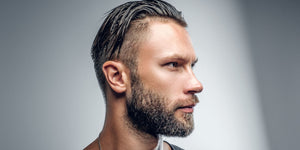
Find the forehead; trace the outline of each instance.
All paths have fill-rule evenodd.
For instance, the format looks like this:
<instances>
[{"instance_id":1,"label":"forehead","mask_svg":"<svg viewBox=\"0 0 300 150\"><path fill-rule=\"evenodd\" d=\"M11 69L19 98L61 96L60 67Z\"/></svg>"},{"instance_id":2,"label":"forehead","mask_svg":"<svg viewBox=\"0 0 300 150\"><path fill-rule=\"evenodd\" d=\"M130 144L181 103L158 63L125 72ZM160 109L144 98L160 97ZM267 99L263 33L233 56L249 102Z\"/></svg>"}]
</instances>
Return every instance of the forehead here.
<instances>
[{"instance_id":1,"label":"forehead","mask_svg":"<svg viewBox=\"0 0 300 150\"><path fill-rule=\"evenodd\" d=\"M194 60L196 59L195 53L191 43L189 35L185 28L178 24L173 21L164 22L156 21L151 23L150 23L148 31L144 40L140 43L140 47L139 56L142 57L144 56L148 58L154 58L171 57L173 56L185 58L193 61Z\"/></svg>"}]
</instances>

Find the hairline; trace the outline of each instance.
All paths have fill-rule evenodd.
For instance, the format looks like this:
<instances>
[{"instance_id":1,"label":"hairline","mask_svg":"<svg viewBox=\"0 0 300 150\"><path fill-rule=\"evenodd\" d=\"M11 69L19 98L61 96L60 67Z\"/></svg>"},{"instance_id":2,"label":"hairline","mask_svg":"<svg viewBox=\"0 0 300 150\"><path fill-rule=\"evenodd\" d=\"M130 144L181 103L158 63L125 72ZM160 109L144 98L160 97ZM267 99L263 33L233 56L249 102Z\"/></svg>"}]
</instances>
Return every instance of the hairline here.
<instances>
[{"instance_id":1,"label":"hairline","mask_svg":"<svg viewBox=\"0 0 300 150\"><path fill-rule=\"evenodd\" d=\"M121 52L120 56L115 60L120 60L124 65L130 69L130 72L137 70L139 68L131 68L131 63L129 64L125 61L130 61L134 60L133 63L134 63L134 67L137 67L138 63L138 56L141 50L140 47L149 37L149 33L151 32L150 27L152 25L156 23L171 23L169 22L175 23L179 25L184 28L187 26L182 24L181 23L174 19L169 17L159 16L148 16L142 19L132 21L131 25L130 25L129 29L125 35L125 37L123 43L121 47ZM133 54L130 58L130 60L126 60L122 59L122 56L124 56L124 53ZM145 24L144 28L139 28L137 27L141 24ZM139 29L139 32L135 31Z\"/></svg>"}]
</instances>

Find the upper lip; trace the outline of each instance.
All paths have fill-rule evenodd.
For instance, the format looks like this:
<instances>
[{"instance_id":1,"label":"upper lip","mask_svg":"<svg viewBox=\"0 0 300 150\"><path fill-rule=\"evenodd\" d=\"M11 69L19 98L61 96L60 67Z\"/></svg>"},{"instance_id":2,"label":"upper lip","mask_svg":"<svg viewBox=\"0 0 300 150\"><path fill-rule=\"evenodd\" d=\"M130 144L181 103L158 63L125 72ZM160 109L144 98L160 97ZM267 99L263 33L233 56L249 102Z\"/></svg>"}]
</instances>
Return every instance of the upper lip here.
<instances>
[{"instance_id":1,"label":"upper lip","mask_svg":"<svg viewBox=\"0 0 300 150\"><path fill-rule=\"evenodd\" d=\"M182 105L179 105L178 109L185 108L192 108L196 106L196 105L199 101L197 96L195 95L193 95L193 98L184 100L186 102L181 104Z\"/></svg>"},{"instance_id":2,"label":"upper lip","mask_svg":"<svg viewBox=\"0 0 300 150\"><path fill-rule=\"evenodd\" d=\"M192 108L197 104L193 103L191 104L189 104L178 107L179 109L184 108Z\"/></svg>"}]
</instances>

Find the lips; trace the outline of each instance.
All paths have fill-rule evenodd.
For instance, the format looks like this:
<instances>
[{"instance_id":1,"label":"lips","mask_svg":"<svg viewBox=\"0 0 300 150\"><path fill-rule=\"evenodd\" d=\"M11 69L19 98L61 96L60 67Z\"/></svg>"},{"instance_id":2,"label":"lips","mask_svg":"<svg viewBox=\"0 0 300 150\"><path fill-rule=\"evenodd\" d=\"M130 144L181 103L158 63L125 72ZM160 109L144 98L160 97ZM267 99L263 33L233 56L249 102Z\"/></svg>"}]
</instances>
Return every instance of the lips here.
<instances>
[{"instance_id":1,"label":"lips","mask_svg":"<svg viewBox=\"0 0 300 150\"><path fill-rule=\"evenodd\" d=\"M176 110L179 110L185 113L193 113L193 109L198 102L199 104L199 100L197 96L195 95L194 94L192 99L181 100L186 103L182 103L178 105L176 106L178 106Z\"/></svg>"},{"instance_id":2,"label":"lips","mask_svg":"<svg viewBox=\"0 0 300 150\"><path fill-rule=\"evenodd\" d=\"M177 110L180 110L186 113L192 113L193 112L193 108L195 105L196 104L192 104L183 106L177 108Z\"/></svg>"}]
</instances>

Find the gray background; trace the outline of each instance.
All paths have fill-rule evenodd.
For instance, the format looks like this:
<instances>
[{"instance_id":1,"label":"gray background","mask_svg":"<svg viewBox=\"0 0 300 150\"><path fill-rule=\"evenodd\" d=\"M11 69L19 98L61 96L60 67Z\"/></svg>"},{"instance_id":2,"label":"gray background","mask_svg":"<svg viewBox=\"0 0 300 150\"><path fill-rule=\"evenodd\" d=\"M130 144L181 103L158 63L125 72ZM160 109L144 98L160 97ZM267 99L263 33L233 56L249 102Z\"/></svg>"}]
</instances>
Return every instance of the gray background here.
<instances>
[{"instance_id":1,"label":"gray background","mask_svg":"<svg viewBox=\"0 0 300 150\"><path fill-rule=\"evenodd\" d=\"M199 96L201 101L195 112L196 129L192 135L185 139L169 138L168 140L187 149L262 150L298 150L300 135L299 129L300 123L299 97L300 55L300 3L296 0L255 0L249 1L227 0L201 0L171 1L178 9L182 11L189 25L188 30L190 32L199 61L195 69L198 79L203 82L205 90ZM104 17L104 13L125 1L120 0L56 1L13 0L9 1L1 1L0 10L0 49L0 149L81 149L95 139L102 127L104 114L104 103L97 83L89 53L92 41Z\"/></svg>"},{"instance_id":2,"label":"gray background","mask_svg":"<svg viewBox=\"0 0 300 150\"><path fill-rule=\"evenodd\" d=\"M268 1L264 0L262 1L257 0L253 1L243 1L242 6L246 20L246 26L249 37L252 57L255 68L255 72L260 93L262 109L266 126L266 130L271 149L278 150L288 149L293 150L300 149L299 138L300 140L300 121L299 117L300 111L299 107L300 105L300 79L299 81L300 73L300 1L294 0L290 0L286 1L282 0Z\"/></svg>"}]
</instances>

